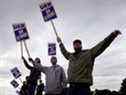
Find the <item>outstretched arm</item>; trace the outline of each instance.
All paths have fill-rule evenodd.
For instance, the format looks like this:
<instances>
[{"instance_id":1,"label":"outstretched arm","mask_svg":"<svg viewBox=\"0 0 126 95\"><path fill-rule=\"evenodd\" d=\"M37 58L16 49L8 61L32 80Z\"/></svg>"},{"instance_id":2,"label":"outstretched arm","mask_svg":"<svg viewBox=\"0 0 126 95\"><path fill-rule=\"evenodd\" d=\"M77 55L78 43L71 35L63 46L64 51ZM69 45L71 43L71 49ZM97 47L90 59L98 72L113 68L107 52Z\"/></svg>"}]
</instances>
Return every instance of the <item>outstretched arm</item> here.
<instances>
[{"instance_id":1,"label":"outstretched arm","mask_svg":"<svg viewBox=\"0 0 126 95\"><path fill-rule=\"evenodd\" d=\"M32 69L33 67L29 65L25 58L22 56L22 61L23 59L24 64L28 69Z\"/></svg>"},{"instance_id":2,"label":"outstretched arm","mask_svg":"<svg viewBox=\"0 0 126 95\"><path fill-rule=\"evenodd\" d=\"M101 54L112 42L119 34L120 34L122 33L118 30L115 30L115 31L111 33L111 34L98 44L94 47L91 49L92 57L94 58Z\"/></svg>"},{"instance_id":3,"label":"outstretched arm","mask_svg":"<svg viewBox=\"0 0 126 95\"><path fill-rule=\"evenodd\" d=\"M36 68L40 71L44 73L46 73L47 72L49 67L45 66L42 66L41 63L36 65L35 64L35 68Z\"/></svg>"},{"instance_id":4,"label":"outstretched arm","mask_svg":"<svg viewBox=\"0 0 126 95\"><path fill-rule=\"evenodd\" d=\"M59 45L61 52L68 61L69 59L69 58L71 54L71 53L68 52L62 42L60 38L58 37L57 36L57 41L59 44Z\"/></svg>"}]
</instances>

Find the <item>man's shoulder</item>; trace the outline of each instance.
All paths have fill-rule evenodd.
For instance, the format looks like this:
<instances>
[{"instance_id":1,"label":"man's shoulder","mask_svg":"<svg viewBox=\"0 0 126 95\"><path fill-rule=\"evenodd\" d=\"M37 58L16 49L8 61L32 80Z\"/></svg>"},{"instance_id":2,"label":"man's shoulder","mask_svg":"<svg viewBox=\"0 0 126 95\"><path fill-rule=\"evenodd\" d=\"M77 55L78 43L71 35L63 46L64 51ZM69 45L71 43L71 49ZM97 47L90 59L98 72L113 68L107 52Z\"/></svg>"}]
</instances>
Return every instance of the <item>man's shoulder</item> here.
<instances>
[{"instance_id":1,"label":"man's shoulder","mask_svg":"<svg viewBox=\"0 0 126 95\"><path fill-rule=\"evenodd\" d=\"M63 70L63 67L59 65L57 65L57 68Z\"/></svg>"},{"instance_id":2,"label":"man's shoulder","mask_svg":"<svg viewBox=\"0 0 126 95\"><path fill-rule=\"evenodd\" d=\"M84 49L79 53L81 54L85 53L91 50L89 49ZM70 54L72 55L73 56L77 53L74 52Z\"/></svg>"},{"instance_id":3,"label":"man's shoulder","mask_svg":"<svg viewBox=\"0 0 126 95\"><path fill-rule=\"evenodd\" d=\"M56 66L58 68L62 68L62 65L61 67L58 63Z\"/></svg>"},{"instance_id":4,"label":"man's shoulder","mask_svg":"<svg viewBox=\"0 0 126 95\"><path fill-rule=\"evenodd\" d=\"M82 50L82 54L83 53L90 51L90 49L86 49Z\"/></svg>"}]
</instances>

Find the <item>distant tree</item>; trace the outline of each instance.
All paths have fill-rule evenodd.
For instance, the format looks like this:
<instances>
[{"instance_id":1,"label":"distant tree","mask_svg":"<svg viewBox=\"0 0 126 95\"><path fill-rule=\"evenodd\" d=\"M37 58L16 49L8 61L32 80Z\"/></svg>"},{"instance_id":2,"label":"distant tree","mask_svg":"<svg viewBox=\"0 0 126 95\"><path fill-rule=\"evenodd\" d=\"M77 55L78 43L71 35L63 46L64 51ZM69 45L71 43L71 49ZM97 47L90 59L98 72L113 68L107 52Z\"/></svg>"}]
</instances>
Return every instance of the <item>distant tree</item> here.
<instances>
[{"instance_id":1,"label":"distant tree","mask_svg":"<svg viewBox=\"0 0 126 95\"><path fill-rule=\"evenodd\" d=\"M123 80L121 84L120 90L118 92L116 91L111 91L108 89L98 90L97 88L94 92L93 90L91 95L126 95L126 78L124 79Z\"/></svg>"},{"instance_id":2,"label":"distant tree","mask_svg":"<svg viewBox=\"0 0 126 95\"><path fill-rule=\"evenodd\" d=\"M113 91L112 90L111 95L120 95L119 92L115 91Z\"/></svg>"},{"instance_id":3,"label":"distant tree","mask_svg":"<svg viewBox=\"0 0 126 95\"><path fill-rule=\"evenodd\" d=\"M120 95L126 95L126 77L121 84L121 87L119 91Z\"/></svg>"},{"instance_id":4,"label":"distant tree","mask_svg":"<svg viewBox=\"0 0 126 95\"><path fill-rule=\"evenodd\" d=\"M96 88L95 93L96 91L95 95L111 95L111 91L107 89L101 90L97 90Z\"/></svg>"},{"instance_id":5,"label":"distant tree","mask_svg":"<svg viewBox=\"0 0 126 95\"><path fill-rule=\"evenodd\" d=\"M95 95L95 91L91 91L91 95Z\"/></svg>"}]
</instances>

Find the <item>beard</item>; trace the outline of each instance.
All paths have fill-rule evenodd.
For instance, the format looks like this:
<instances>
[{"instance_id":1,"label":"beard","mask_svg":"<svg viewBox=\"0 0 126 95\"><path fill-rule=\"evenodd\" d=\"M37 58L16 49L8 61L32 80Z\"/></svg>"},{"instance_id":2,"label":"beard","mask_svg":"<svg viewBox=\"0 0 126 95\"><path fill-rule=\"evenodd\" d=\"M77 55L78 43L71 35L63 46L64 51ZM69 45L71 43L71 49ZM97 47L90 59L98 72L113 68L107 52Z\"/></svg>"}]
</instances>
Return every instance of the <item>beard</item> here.
<instances>
[{"instance_id":1,"label":"beard","mask_svg":"<svg viewBox=\"0 0 126 95\"><path fill-rule=\"evenodd\" d=\"M75 48L74 47L75 53L78 53L82 51L82 48Z\"/></svg>"},{"instance_id":2,"label":"beard","mask_svg":"<svg viewBox=\"0 0 126 95\"><path fill-rule=\"evenodd\" d=\"M52 65L56 65L56 62L53 62Z\"/></svg>"}]
</instances>

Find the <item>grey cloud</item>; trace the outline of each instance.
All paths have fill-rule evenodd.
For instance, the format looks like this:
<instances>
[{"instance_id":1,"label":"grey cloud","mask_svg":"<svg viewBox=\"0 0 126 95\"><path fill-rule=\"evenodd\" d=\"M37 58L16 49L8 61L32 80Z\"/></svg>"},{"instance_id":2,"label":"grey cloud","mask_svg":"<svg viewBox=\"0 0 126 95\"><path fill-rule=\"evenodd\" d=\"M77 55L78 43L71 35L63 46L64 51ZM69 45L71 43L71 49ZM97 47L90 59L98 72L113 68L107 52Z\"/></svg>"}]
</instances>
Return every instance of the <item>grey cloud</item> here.
<instances>
[{"instance_id":1,"label":"grey cloud","mask_svg":"<svg viewBox=\"0 0 126 95\"><path fill-rule=\"evenodd\" d=\"M70 0L66 1L60 0L55 0L51 1L53 2L55 8L58 15L58 19L54 21L56 25L58 32L63 39L63 41L68 50L72 51L72 40L78 37L78 38L82 39L84 44L84 48L88 48L92 47L100 41L104 39L105 37L106 36L116 28L123 29L121 30L125 29L125 18L126 14L125 11L126 1L124 0L121 1L119 0ZM11 24L16 22L20 22L25 21L27 25L31 39L28 41L29 47L33 56L35 56L39 55L42 59L45 65L49 64L47 52L47 43L50 41L56 41L55 36L51 27L49 23L44 22L39 9L38 5L41 1L29 0L20 0L22 1L16 0L11 1L9 0L2 0L2 2L0 5L0 12L1 10L0 18L1 22L0 23L0 58L5 54L9 55L4 59L2 60L6 60L4 64L9 63L8 65L4 65L4 69L3 66L0 71L1 77L7 77L9 72L4 70L12 67L11 66L17 65L22 68L21 69L25 70L22 64L18 65L18 61L22 61L16 58L20 58L19 51L15 48L19 48L18 45L15 40ZM119 88L121 80L125 77L126 70L125 72L125 66L126 61L124 60L125 56L124 51L125 53L125 36L122 37L124 38L118 37L112 44L102 55L97 58L95 63L94 76L97 78L94 80L95 86L95 88L107 88L112 89L114 86L114 90ZM64 65L65 71L67 68L67 62L63 57L60 52L58 47L58 53L59 63L61 63L63 67ZM14 95L15 93L14 92L12 87L10 91L10 92L14 93L14 94L5 93L0 95ZM116 78L119 76L120 74L120 78ZM11 53L9 52L12 51ZM0 92L1 94L1 89Z\"/></svg>"}]
</instances>

